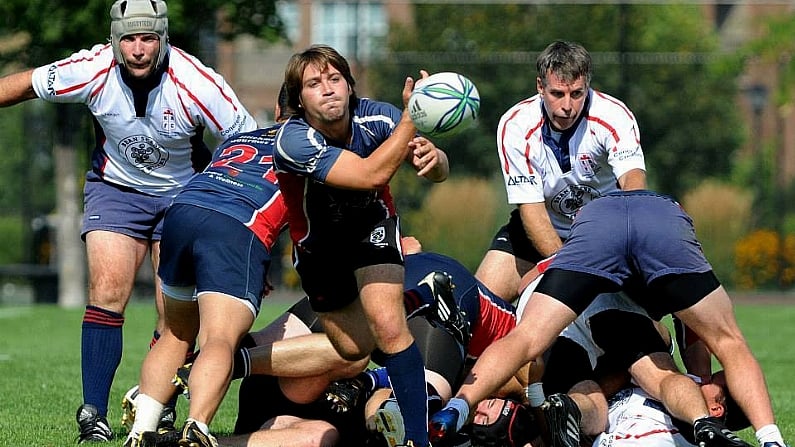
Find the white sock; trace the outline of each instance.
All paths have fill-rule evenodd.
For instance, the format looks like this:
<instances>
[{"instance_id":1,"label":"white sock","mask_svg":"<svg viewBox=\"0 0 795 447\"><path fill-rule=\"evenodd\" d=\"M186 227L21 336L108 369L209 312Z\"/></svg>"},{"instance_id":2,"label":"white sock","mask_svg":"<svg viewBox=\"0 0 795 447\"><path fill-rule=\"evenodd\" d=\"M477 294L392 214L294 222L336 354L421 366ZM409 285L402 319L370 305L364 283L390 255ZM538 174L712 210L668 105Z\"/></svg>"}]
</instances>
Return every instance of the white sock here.
<instances>
[{"instance_id":1,"label":"white sock","mask_svg":"<svg viewBox=\"0 0 795 447\"><path fill-rule=\"evenodd\" d=\"M210 435L209 428L207 424L203 422L201 422L191 418L188 418L186 422L194 422L197 427L206 435Z\"/></svg>"},{"instance_id":2,"label":"white sock","mask_svg":"<svg viewBox=\"0 0 795 447\"><path fill-rule=\"evenodd\" d=\"M782 447L786 446L785 445L782 435L777 425L773 424L769 424L760 428L760 429L756 431L756 437L760 445L764 445L765 442L775 442L779 443Z\"/></svg>"},{"instance_id":3,"label":"white sock","mask_svg":"<svg viewBox=\"0 0 795 447\"><path fill-rule=\"evenodd\" d=\"M156 431L164 405L146 394L139 393L135 400L136 414L131 433L142 433L146 431Z\"/></svg>"}]
</instances>

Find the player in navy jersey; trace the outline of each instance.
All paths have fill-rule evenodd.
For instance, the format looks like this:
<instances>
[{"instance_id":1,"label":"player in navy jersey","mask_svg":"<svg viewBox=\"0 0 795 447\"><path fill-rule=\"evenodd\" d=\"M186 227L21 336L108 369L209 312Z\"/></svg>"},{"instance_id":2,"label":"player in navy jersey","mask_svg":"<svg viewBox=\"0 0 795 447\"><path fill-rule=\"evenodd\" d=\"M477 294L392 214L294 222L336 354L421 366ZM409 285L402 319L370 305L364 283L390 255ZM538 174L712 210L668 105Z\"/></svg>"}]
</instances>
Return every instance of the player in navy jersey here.
<instances>
[{"instance_id":1,"label":"player in navy jersey","mask_svg":"<svg viewBox=\"0 0 795 447\"><path fill-rule=\"evenodd\" d=\"M87 106L94 118L96 142L85 184L82 236L86 244L89 278L89 295L82 326L82 371L83 403L78 410L79 441L107 441L114 437L106 419L110 387L121 359L124 312L131 295L137 271L148 254L156 271L158 264L163 214L174 196L195 172L191 157L208 159L209 151L201 139L205 130L220 141L239 132L255 130L256 123L221 76L189 54L169 44L167 8L163 0L116 0L111 7L110 42L97 45L45 66L0 78L0 107L35 98L58 103L81 103ZM157 331L162 330L162 295L159 282L155 280L155 298L160 316Z\"/></svg>"},{"instance_id":2,"label":"player in navy jersey","mask_svg":"<svg viewBox=\"0 0 795 447\"><path fill-rule=\"evenodd\" d=\"M272 159L275 137L280 124L239 134L226 140L215 151L207 168L192 178L173 201L165 216L159 275L165 296L165 328L159 340L150 350L143 362L138 394L135 400L136 416L125 447L145 446L144 436L153 436L162 408L175 391L171 379L184 361L188 349L198 340L201 351L193 365L190 406L187 421L182 430L180 445L207 447L217 445L208 428L228 388L235 349L250 329L260 309L261 300L269 291L266 277L271 261L271 249L281 231L286 228L286 210L273 170ZM275 114L280 122L286 94L282 88Z\"/></svg>"},{"instance_id":3,"label":"player in navy jersey","mask_svg":"<svg viewBox=\"0 0 795 447\"><path fill-rule=\"evenodd\" d=\"M329 338L342 357L352 360L363 359L377 348L385 354L385 364L406 421L406 445L424 447L428 444L426 397L421 356L408 329L402 303L403 275L399 220L389 190L389 180L406 160L416 169L418 175L435 182L446 180L449 170L446 155L427 139L419 135L405 108L415 81L409 77L404 81L402 109L386 103L356 97L355 84L348 62L333 48L319 44L292 56L285 71L289 107L299 112L287 121L278 134L274 161L288 211L296 267L313 309L319 314ZM423 70L420 75L424 78L429 74Z\"/></svg>"},{"instance_id":4,"label":"player in navy jersey","mask_svg":"<svg viewBox=\"0 0 795 447\"><path fill-rule=\"evenodd\" d=\"M502 298L512 302L518 296L521 277L539 261L554 254L568 236L573 217L579 208L592 199L613 191L645 188L645 166L638 125L631 110L618 99L591 88L592 67L590 55L581 45L572 42L556 41L546 47L537 58L536 95L519 102L503 114L497 129L497 149L509 203L516 206L507 224L499 229L475 274L488 288Z\"/></svg>"}]
</instances>

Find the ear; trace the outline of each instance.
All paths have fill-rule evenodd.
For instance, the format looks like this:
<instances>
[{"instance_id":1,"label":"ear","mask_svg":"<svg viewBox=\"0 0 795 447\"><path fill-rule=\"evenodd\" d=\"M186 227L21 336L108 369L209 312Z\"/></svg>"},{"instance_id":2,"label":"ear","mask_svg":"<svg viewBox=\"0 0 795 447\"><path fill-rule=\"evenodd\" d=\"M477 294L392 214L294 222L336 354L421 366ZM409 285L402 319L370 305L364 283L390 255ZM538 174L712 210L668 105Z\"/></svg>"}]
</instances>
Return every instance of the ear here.
<instances>
[{"instance_id":1,"label":"ear","mask_svg":"<svg viewBox=\"0 0 795 447\"><path fill-rule=\"evenodd\" d=\"M536 78L537 82L537 91L540 95L543 91L543 86L542 81L540 77L538 77Z\"/></svg>"},{"instance_id":2,"label":"ear","mask_svg":"<svg viewBox=\"0 0 795 447\"><path fill-rule=\"evenodd\" d=\"M709 405L709 408L710 416L721 418L725 415L725 406L720 403L714 402Z\"/></svg>"}]
</instances>

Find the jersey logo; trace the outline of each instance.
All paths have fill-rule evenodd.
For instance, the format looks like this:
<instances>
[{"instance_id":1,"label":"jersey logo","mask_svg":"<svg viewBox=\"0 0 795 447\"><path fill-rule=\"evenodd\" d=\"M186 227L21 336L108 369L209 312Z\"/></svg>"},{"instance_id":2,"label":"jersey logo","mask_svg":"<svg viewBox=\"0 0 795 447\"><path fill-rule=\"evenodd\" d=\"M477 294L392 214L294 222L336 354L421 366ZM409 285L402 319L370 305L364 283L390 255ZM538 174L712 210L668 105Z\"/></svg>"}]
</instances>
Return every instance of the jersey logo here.
<instances>
[{"instance_id":1,"label":"jersey logo","mask_svg":"<svg viewBox=\"0 0 795 447\"><path fill-rule=\"evenodd\" d=\"M522 184L527 184L536 185L535 175L526 176L522 175L517 175L515 176L510 176L508 179L508 186L514 186Z\"/></svg>"},{"instance_id":2,"label":"jersey logo","mask_svg":"<svg viewBox=\"0 0 795 447\"><path fill-rule=\"evenodd\" d=\"M370 243L380 246L385 246L384 240L386 236L386 231L383 226L379 226L372 231L369 238Z\"/></svg>"},{"instance_id":3,"label":"jersey logo","mask_svg":"<svg viewBox=\"0 0 795 447\"><path fill-rule=\"evenodd\" d=\"M164 166L167 162L169 157L169 153L161 148L154 139L145 135L136 135L125 138L120 141L118 149L121 155L132 165L144 172L149 173Z\"/></svg>"},{"instance_id":4,"label":"jersey logo","mask_svg":"<svg viewBox=\"0 0 795 447\"><path fill-rule=\"evenodd\" d=\"M600 193L595 189L587 185L569 185L552 198L551 202L551 206L554 211L567 217L573 219L577 211L588 202L600 196Z\"/></svg>"},{"instance_id":5,"label":"jersey logo","mask_svg":"<svg viewBox=\"0 0 795 447\"><path fill-rule=\"evenodd\" d=\"M174 132L176 129L176 118L174 112L169 108L163 109L162 124L162 130L168 133Z\"/></svg>"},{"instance_id":6,"label":"jersey logo","mask_svg":"<svg viewBox=\"0 0 795 447\"><path fill-rule=\"evenodd\" d=\"M599 170L597 164L593 158L588 154L582 154L577 157L577 161L584 176L588 178L593 178Z\"/></svg>"}]
</instances>

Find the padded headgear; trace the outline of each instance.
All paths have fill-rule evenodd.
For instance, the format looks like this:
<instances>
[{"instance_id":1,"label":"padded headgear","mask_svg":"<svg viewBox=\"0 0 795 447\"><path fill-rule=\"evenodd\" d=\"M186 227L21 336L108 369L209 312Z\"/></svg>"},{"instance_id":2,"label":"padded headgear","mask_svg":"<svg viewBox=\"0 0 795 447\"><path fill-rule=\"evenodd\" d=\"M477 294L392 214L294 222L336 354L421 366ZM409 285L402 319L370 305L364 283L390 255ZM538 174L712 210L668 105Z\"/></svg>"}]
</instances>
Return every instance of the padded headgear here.
<instances>
[{"instance_id":1,"label":"padded headgear","mask_svg":"<svg viewBox=\"0 0 795 447\"><path fill-rule=\"evenodd\" d=\"M110 11L111 21L111 43L115 59L120 65L124 66L125 62L119 47L121 38L128 35L144 33L152 33L158 35L160 39L160 48L154 69L159 68L166 56L168 48L168 28L167 7L165 2L161 0L117 0L112 6Z\"/></svg>"},{"instance_id":2,"label":"padded headgear","mask_svg":"<svg viewBox=\"0 0 795 447\"><path fill-rule=\"evenodd\" d=\"M505 399L503 406L496 421L487 425L471 423L471 438L473 446L484 447L522 447L540 434L539 429L528 409L523 405L515 400Z\"/></svg>"}]
</instances>

